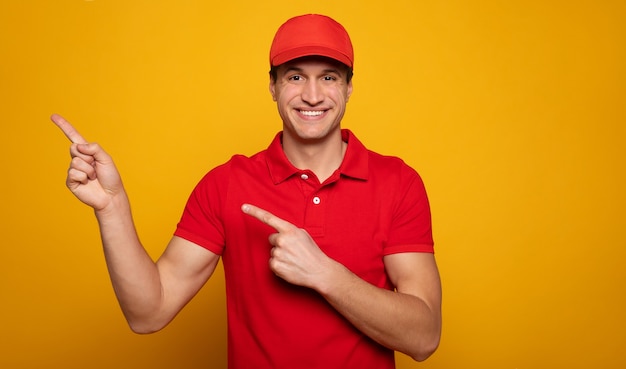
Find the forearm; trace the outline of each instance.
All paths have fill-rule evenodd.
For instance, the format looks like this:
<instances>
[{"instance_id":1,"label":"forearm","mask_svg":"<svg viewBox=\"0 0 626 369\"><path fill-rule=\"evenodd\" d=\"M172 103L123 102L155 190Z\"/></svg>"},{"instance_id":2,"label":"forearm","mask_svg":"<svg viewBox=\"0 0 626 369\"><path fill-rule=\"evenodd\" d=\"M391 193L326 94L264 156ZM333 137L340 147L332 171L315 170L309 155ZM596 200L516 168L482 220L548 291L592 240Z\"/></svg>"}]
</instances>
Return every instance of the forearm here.
<instances>
[{"instance_id":1,"label":"forearm","mask_svg":"<svg viewBox=\"0 0 626 369\"><path fill-rule=\"evenodd\" d=\"M362 332L385 347L402 352L419 361L424 360L433 353L439 343L440 329L440 312L438 306L430 306L423 300L413 295L381 289L361 279L342 265L337 263L330 270L325 282L321 284L317 290L332 306Z\"/></svg>"},{"instance_id":2,"label":"forearm","mask_svg":"<svg viewBox=\"0 0 626 369\"><path fill-rule=\"evenodd\" d=\"M382 289L366 282L354 274L343 265L324 254L307 232L264 210L249 204L244 204L241 210L272 227L279 233L270 234L269 241L272 246L269 264L271 271L289 283L310 288L321 294L334 308L367 336L387 347L407 354L417 360L424 360L434 352L439 342L441 322L441 291L438 271L432 254L418 253L401 253L384 256L385 271L398 292Z\"/></svg>"},{"instance_id":3,"label":"forearm","mask_svg":"<svg viewBox=\"0 0 626 369\"><path fill-rule=\"evenodd\" d=\"M95 212L99 224L105 259L113 287L121 308L131 328L138 333L147 333L161 328L162 323L153 321L160 316L158 312L162 302L161 284L157 267L142 245L136 232L128 200L125 194L118 194L106 208Z\"/></svg>"},{"instance_id":4,"label":"forearm","mask_svg":"<svg viewBox=\"0 0 626 369\"><path fill-rule=\"evenodd\" d=\"M136 233L127 196L119 174L111 157L97 143L90 143L82 137L70 123L60 116L54 114L51 119L71 141L70 154L72 158L66 181L67 188L81 201L94 209L99 224L106 262L114 289L121 307L132 329L138 332L147 332L160 329L174 316L177 306L171 303L169 308L165 302L160 273L156 265L142 246ZM177 302L187 297L183 296Z\"/></svg>"}]
</instances>

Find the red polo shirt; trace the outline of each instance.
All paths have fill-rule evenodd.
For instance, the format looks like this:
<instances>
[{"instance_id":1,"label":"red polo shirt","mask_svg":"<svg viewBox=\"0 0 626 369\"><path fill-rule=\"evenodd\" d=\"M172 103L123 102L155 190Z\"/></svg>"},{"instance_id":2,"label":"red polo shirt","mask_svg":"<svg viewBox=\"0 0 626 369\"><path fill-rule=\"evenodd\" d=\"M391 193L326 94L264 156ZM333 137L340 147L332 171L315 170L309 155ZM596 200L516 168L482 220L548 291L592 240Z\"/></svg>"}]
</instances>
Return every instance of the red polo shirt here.
<instances>
[{"instance_id":1,"label":"red polo shirt","mask_svg":"<svg viewBox=\"0 0 626 369\"><path fill-rule=\"evenodd\" d=\"M393 351L380 346L358 331L314 291L288 283L271 273L268 264L271 247L267 239L275 230L242 212L240 208L244 202L256 205L306 230L326 254L344 265L363 279L381 288L393 289L384 269L383 256L403 252L433 252L430 211L423 183L416 171L397 158L377 154L366 149L350 131L343 129L342 134L348 146L344 159L339 169L322 184L312 171L296 169L287 159L282 149L280 132L268 148L252 157L237 155L205 176L191 194L175 234L222 256L225 273L227 301L229 342L229 368L325 368L394 368Z\"/></svg>"}]
</instances>

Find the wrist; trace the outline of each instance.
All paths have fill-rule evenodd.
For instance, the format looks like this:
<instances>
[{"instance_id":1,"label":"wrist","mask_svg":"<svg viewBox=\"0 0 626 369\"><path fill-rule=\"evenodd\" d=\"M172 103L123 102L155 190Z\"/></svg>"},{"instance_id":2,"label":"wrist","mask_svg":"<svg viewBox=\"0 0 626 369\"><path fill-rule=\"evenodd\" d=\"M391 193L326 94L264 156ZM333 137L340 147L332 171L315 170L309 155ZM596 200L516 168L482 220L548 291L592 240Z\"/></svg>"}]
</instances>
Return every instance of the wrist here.
<instances>
[{"instance_id":1,"label":"wrist","mask_svg":"<svg viewBox=\"0 0 626 369\"><path fill-rule=\"evenodd\" d=\"M349 269L342 264L330 258L329 257L329 262L323 267L315 285L314 288L318 293L325 297L332 295L334 291L341 287L350 277L354 275Z\"/></svg>"},{"instance_id":2,"label":"wrist","mask_svg":"<svg viewBox=\"0 0 626 369\"><path fill-rule=\"evenodd\" d=\"M113 217L118 217L126 213L130 213L130 206L128 198L124 191L120 191L119 193L110 196L108 203L104 204L99 208L94 207L94 213L98 219L103 219Z\"/></svg>"}]
</instances>

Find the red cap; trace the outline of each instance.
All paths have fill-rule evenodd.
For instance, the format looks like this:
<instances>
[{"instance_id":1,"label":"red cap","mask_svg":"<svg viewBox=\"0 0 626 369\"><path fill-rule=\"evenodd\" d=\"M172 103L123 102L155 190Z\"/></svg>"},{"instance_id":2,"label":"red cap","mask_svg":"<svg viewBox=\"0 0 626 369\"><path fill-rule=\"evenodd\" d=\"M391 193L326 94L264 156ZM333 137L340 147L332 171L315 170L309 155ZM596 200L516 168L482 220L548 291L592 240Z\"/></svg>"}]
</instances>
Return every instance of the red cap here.
<instances>
[{"instance_id":1,"label":"red cap","mask_svg":"<svg viewBox=\"0 0 626 369\"><path fill-rule=\"evenodd\" d=\"M295 17L288 20L279 28L274 37L270 51L270 66L276 66L297 58L317 55L332 58L346 65L352 69L354 62L353 48L348 34L342 25L331 18L323 15L313 14L308 14Z\"/></svg>"}]
</instances>

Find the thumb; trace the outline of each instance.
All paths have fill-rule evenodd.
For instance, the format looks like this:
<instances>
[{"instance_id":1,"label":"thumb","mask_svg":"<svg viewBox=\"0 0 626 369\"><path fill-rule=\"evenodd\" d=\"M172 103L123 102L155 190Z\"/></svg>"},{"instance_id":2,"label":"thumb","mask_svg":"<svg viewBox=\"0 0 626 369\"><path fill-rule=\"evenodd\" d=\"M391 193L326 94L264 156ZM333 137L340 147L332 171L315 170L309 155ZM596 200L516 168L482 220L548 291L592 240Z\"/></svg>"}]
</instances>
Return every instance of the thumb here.
<instances>
[{"instance_id":1,"label":"thumb","mask_svg":"<svg viewBox=\"0 0 626 369\"><path fill-rule=\"evenodd\" d=\"M95 143L86 143L82 144L76 144L76 149L80 154L89 156L93 157L96 162L100 164L108 164L112 162L112 160L110 156L99 144Z\"/></svg>"}]
</instances>

